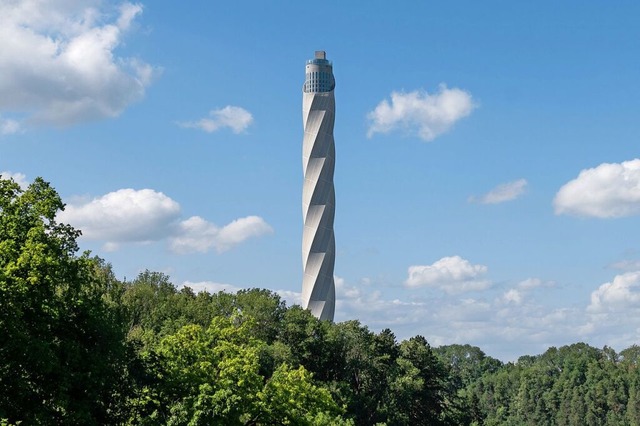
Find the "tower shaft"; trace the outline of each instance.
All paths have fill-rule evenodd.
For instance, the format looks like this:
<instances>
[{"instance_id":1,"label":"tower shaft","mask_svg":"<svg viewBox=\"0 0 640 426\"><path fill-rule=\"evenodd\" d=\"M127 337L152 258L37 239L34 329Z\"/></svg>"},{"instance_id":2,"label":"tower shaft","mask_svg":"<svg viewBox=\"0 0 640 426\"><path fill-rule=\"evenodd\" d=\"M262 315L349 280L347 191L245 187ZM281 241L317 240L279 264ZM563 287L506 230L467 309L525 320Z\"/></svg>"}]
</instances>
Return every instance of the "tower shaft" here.
<instances>
[{"instance_id":1,"label":"tower shaft","mask_svg":"<svg viewBox=\"0 0 640 426\"><path fill-rule=\"evenodd\" d=\"M325 51L316 52L315 58L307 62L305 83L303 89L303 125L304 129L302 162L304 175L302 208L304 225L302 247L303 276L302 295L303 307L309 309L313 315L323 320L333 321L335 308L335 286L334 282L335 242L333 229L335 212L335 197L333 181L335 162L335 149L333 133L335 116L334 81L331 62L325 59Z\"/></svg>"}]
</instances>

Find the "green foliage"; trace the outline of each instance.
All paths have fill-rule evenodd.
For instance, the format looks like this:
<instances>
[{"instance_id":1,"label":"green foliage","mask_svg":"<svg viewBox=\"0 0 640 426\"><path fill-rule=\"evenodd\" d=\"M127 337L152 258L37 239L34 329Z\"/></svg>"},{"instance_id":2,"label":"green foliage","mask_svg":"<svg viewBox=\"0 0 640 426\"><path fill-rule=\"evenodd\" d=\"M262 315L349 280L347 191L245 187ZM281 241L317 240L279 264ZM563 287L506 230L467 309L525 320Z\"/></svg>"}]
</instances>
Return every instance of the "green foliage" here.
<instances>
[{"instance_id":1,"label":"green foliage","mask_svg":"<svg viewBox=\"0 0 640 426\"><path fill-rule=\"evenodd\" d=\"M638 371L634 364L636 349L632 347L618 355L610 348L597 349L583 343L578 343L560 348L551 348L541 355L521 357L516 364L507 364L497 371L485 373L480 379L467 387L467 391L477 399L481 417L475 424L498 425L638 425L637 409L639 400L636 390Z\"/></svg>"},{"instance_id":2,"label":"green foliage","mask_svg":"<svg viewBox=\"0 0 640 426\"><path fill-rule=\"evenodd\" d=\"M343 411L333 400L329 391L313 382L311 374L303 367L292 369L286 364L280 364L270 378L259 375L259 354L264 342L254 338L252 332L255 328L255 320L237 317L215 317L207 329L194 324L183 327L174 334L164 337L157 348L157 359L153 367L158 379L153 388L146 387L130 405L135 409L129 423L136 424L204 425L281 424L302 425L327 424L341 424Z\"/></svg>"},{"instance_id":3,"label":"green foliage","mask_svg":"<svg viewBox=\"0 0 640 426\"><path fill-rule=\"evenodd\" d=\"M11 423L46 424L53 423L102 424L114 421L121 415L121 400L127 389L126 365L129 354L124 343L125 323L124 311L120 307L121 286L113 276L109 266L97 259L77 255L76 239L80 233L67 225L56 223L56 213L64 208L61 199L50 185L38 177L24 192L12 181L0 179L0 331L0 416Z\"/></svg>"},{"instance_id":4,"label":"green foliage","mask_svg":"<svg viewBox=\"0 0 640 426\"><path fill-rule=\"evenodd\" d=\"M175 334L166 337L161 341L158 351L161 361L162 371L165 376L163 387L164 406L168 411L167 424L182 424L180 418L187 418L190 425L212 424L231 425L244 423L253 416L257 409L257 393L261 387L262 379L258 373L258 345L252 338L245 323L237 327L227 318L217 316L206 330L198 325L186 325Z\"/></svg>"},{"instance_id":5,"label":"green foliage","mask_svg":"<svg viewBox=\"0 0 640 426\"><path fill-rule=\"evenodd\" d=\"M352 422L342 419L343 410L338 407L327 389L313 383L311 373L301 366L294 370L287 364L281 364L268 381L258 396L260 401L260 413L256 421L262 424L317 425L352 424Z\"/></svg>"},{"instance_id":6,"label":"green foliage","mask_svg":"<svg viewBox=\"0 0 640 426\"><path fill-rule=\"evenodd\" d=\"M520 357L516 363L502 364L471 345L451 345L433 349L421 335L398 343L394 334L387 329L375 334L356 320L335 324L317 319L297 305L287 308L277 293L260 289L239 290L238 294L195 292L188 288L177 290L167 275L146 270L130 282L119 282L108 264L87 254L77 256L79 231L56 221L56 215L64 206L56 191L40 178L24 191L12 180L0 180L0 425L35 424L223 425L521 425L604 426L640 424L640 347L634 345L617 354L612 348L597 349L583 343L548 349L543 355Z\"/></svg>"}]
</instances>

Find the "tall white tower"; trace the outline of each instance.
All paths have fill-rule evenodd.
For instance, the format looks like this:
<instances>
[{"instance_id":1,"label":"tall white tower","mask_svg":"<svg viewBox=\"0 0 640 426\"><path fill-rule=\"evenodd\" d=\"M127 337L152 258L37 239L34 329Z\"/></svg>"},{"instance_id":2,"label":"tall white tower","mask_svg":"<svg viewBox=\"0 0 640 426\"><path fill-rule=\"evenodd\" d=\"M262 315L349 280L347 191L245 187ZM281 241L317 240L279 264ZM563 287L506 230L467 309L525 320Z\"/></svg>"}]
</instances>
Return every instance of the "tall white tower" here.
<instances>
[{"instance_id":1,"label":"tall white tower","mask_svg":"<svg viewBox=\"0 0 640 426\"><path fill-rule=\"evenodd\" d=\"M302 247L303 275L302 296L303 307L309 309L318 319L333 321L335 308L335 287L334 280L335 246L334 233L335 197L333 181L335 161L334 130L335 107L334 90L335 84L331 62L327 60L325 51L315 51L315 58L307 61L305 82L303 88L303 121L304 131L302 160L304 176L302 209L304 225Z\"/></svg>"}]
</instances>

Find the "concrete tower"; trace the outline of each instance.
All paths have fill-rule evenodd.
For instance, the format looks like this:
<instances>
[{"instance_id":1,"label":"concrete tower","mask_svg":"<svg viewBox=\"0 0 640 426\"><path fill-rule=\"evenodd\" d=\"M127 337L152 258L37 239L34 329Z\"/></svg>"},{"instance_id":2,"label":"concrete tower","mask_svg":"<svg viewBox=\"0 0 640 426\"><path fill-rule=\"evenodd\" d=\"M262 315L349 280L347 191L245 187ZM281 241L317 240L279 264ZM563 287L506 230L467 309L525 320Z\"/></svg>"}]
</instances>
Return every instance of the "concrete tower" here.
<instances>
[{"instance_id":1,"label":"concrete tower","mask_svg":"<svg viewBox=\"0 0 640 426\"><path fill-rule=\"evenodd\" d=\"M323 320L333 321L335 308L335 287L334 280L335 246L334 233L335 197L333 181L335 161L335 150L333 133L335 113L334 89L335 85L331 62L327 60L325 51L315 51L315 58L307 61L305 82L303 88L303 123L304 131L302 160L304 176L302 209L304 225L302 247L303 270L302 301L303 307L309 309L313 315Z\"/></svg>"}]
</instances>

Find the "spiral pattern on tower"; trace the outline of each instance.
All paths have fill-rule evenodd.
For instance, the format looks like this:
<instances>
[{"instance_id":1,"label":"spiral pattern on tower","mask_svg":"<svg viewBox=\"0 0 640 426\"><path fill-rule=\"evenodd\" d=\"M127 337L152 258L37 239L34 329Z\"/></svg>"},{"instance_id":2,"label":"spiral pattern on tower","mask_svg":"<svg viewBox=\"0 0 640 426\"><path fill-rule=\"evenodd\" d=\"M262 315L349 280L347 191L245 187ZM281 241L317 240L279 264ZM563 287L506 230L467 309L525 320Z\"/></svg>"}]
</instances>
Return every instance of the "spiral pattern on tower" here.
<instances>
[{"instance_id":1,"label":"spiral pattern on tower","mask_svg":"<svg viewBox=\"0 0 640 426\"><path fill-rule=\"evenodd\" d=\"M335 196L333 180L335 163L335 150L333 133L335 116L334 81L331 62L326 59L325 51L317 51L314 59L307 61L305 82L303 88L303 125L304 129L303 148L303 171L304 175L302 208L304 225L302 247L303 277L302 296L303 307L310 310L312 314L322 320L333 321L335 308L335 286L334 281L335 241L334 236Z\"/></svg>"}]
</instances>

